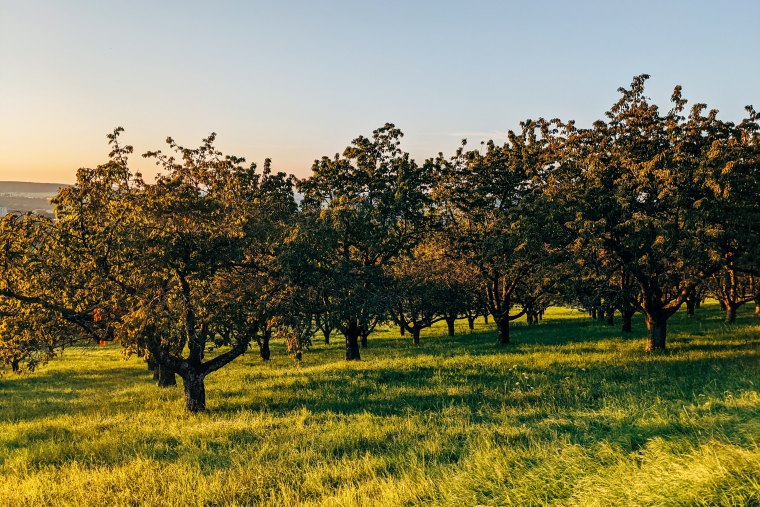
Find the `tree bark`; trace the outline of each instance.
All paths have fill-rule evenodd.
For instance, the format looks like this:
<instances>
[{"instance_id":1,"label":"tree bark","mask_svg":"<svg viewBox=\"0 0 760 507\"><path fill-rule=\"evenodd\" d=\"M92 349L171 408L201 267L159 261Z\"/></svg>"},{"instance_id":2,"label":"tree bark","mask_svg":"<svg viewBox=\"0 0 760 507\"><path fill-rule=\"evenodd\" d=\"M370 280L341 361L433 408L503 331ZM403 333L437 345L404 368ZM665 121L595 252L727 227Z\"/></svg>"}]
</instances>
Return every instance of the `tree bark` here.
<instances>
[{"instance_id":1,"label":"tree bark","mask_svg":"<svg viewBox=\"0 0 760 507\"><path fill-rule=\"evenodd\" d=\"M498 326L499 338L499 345L505 345L510 343L510 332L509 317L505 316L497 321Z\"/></svg>"},{"instance_id":2,"label":"tree bark","mask_svg":"<svg viewBox=\"0 0 760 507\"><path fill-rule=\"evenodd\" d=\"M686 305L687 315L692 318L695 314L696 302L696 300L690 298L686 300Z\"/></svg>"},{"instance_id":3,"label":"tree bark","mask_svg":"<svg viewBox=\"0 0 760 507\"><path fill-rule=\"evenodd\" d=\"M473 316L468 316L467 318L469 330L474 332L475 317Z\"/></svg>"},{"instance_id":4,"label":"tree bark","mask_svg":"<svg viewBox=\"0 0 760 507\"><path fill-rule=\"evenodd\" d=\"M259 341L260 356L263 361L268 361L271 356L270 344L271 334L271 330L267 329L262 332Z\"/></svg>"},{"instance_id":5,"label":"tree bark","mask_svg":"<svg viewBox=\"0 0 760 507\"><path fill-rule=\"evenodd\" d=\"M622 320L622 333L632 333L632 318L635 313L632 309L623 311L621 316Z\"/></svg>"},{"instance_id":6,"label":"tree bark","mask_svg":"<svg viewBox=\"0 0 760 507\"><path fill-rule=\"evenodd\" d=\"M157 375L157 385L160 387L172 387L177 385L176 377L175 372L171 370L168 366L157 364L154 375L158 374Z\"/></svg>"},{"instance_id":7,"label":"tree bark","mask_svg":"<svg viewBox=\"0 0 760 507\"><path fill-rule=\"evenodd\" d=\"M147 365L149 372L150 370L153 374L153 380L158 382L159 378L159 363L152 356L146 361Z\"/></svg>"},{"instance_id":8,"label":"tree bark","mask_svg":"<svg viewBox=\"0 0 760 507\"><path fill-rule=\"evenodd\" d=\"M647 314L647 318L646 320L648 331L648 337L646 349L647 352L655 352L664 351L666 347L667 319L656 315Z\"/></svg>"},{"instance_id":9,"label":"tree bark","mask_svg":"<svg viewBox=\"0 0 760 507\"><path fill-rule=\"evenodd\" d=\"M412 343L417 346L420 342L420 333L421 329L415 326L412 330Z\"/></svg>"},{"instance_id":10,"label":"tree bark","mask_svg":"<svg viewBox=\"0 0 760 507\"><path fill-rule=\"evenodd\" d=\"M526 314L526 318L527 324L531 325L534 324L534 320L533 313L529 311Z\"/></svg>"},{"instance_id":11,"label":"tree bark","mask_svg":"<svg viewBox=\"0 0 760 507\"><path fill-rule=\"evenodd\" d=\"M489 322L488 315L487 313L483 315L484 323L485 324L487 325Z\"/></svg>"},{"instance_id":12,"label":"tree bark","mask_svg":"<svg viewBox=\"0 0 760 507\"><path fill-rule=\"evenodd\" d=\"M322 330L324 338L324 343L326 344L330 344L330 341L331 329L326 328Z\"/></svg>"},{"instance_id":13,"label":"tree bark","mask_svg":"<svg viewBox=\"0 0 760 507\"><path fill-rule=\"evenodd\" d=\"M736 313L739 305L728 303L726 306L726 313L725 322L731 324L736 322Z\"/></svg>"},{"instance_id":14,"label":"tree bark","mask_svg":"<svg viewBox=\"0 0 760 507\"><path fill-rule=\"evenodd\" d=\"M455 325L456 317L446 317L447 328L448 336L452 337L455 336Z\"/></svg>"},{"instance_id":15,"label":"tree bark","mask_svg":"<svg viewBox=\"0 0 760 507\"><path fill-rule=\"evenodd\" d=\"M205 411L206 406L205 395L205 375L197 372L189 372L183 376L185 400L185 405L187 412L196 413Z\"/></svg>"},{"instance_id":16,"label":"tree bark","mask_svg":"<svg viewBox=\"0 0 760 507\"><path fill-rule=\"evenodd\" d=\"M405 333L406 331L403 325L399 325L400 332L400 336L405 336Z\"/></svg>"},{"instance_id":17,"label":"tree bark","mask_svg":"<svg viewBox=\"0 0 760 507\"><path fill-rule=\"evenodd\" d=\"M613 307L608 307L605 312L606 324L606 325L611 326L615 325L614 324L614 311L615 311Z\"/></svg>"},{"instance_id":18,"label":"tree bark","mask_svg":"<svg viewBox=\"0 0 760 507\"><path fill-rule=\"evenodd\" d=\"M361 359L360 355L359 342L359 333L358 329L352 329L353 325L351 329L350 327L345 334L346 356L347 361L357 360Z\"/></svg>"}]
</instances>

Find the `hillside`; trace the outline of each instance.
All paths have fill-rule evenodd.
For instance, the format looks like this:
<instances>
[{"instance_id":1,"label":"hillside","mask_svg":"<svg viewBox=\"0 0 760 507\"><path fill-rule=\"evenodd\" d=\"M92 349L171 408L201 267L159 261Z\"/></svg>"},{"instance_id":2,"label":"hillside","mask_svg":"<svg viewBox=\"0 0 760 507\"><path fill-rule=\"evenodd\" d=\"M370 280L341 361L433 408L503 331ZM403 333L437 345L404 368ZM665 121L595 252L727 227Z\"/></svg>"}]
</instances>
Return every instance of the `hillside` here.
<instances>
[{"instance_id":1,"label":"hillside","mask_svg":"<svg viewBox=\"0 0 760 507\"><path fill-rule=\"evenodd\" d=\"M68 186L60 183L43 183L12 181L0 181L0 206L11 210L23 212L34 211L39 211L52 212L52 206L49 201L58 191L60 187Z\"/></svg>"},{"instance_id":2,"label":"hillside","mask_svg":"<svg viewBox=\"0 0 760 507\"><path fill-rule=\"evenodd\" d=\"M759 318L743 307L737 325L724 326L718 304L709 304L690 319L682 311L672 319L670 351L655 356L642 353L643 339L622 339L618 328L601 325L573 311L551 308L542 325L517 324L510 347L497 347L493 327L480 324L473 334L460 321L455 338L443 336L444 326L428 330L417 348L389 328L372 335L361 362L342 361L343 343L337 336L332 345L317 343L297 367L277 341L272 360L265 364L252 352L208 378L209 412L191 417L184 411L181 388L158 389L153 383L144 362L134 357L124 361L119 346L70 348L63 356L31 375L0 377L0 497L5 505L384 505L758 505L760 490ZM634 337L646 333L642 316L635 317Z\"/></svg>"}]
</instances>

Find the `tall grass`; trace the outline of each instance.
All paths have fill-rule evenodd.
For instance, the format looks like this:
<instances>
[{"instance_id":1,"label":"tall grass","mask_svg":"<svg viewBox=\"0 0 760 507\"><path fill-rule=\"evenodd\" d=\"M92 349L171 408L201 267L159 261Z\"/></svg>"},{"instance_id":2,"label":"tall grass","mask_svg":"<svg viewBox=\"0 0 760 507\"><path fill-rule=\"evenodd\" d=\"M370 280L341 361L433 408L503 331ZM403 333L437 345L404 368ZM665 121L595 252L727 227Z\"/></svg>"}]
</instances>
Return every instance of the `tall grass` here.
<instances>
[{"instance_id":1,"label":"tall grass","mask_svg":"<svg viewBox=\"0 0 760 507\"><path fill-rule=\"evenodd\" d=\"M760 505L760 318L741 312L737 326L724 326L717 307L706 307L691 319L679 313L671 321L668 353L649 357L643 351L644 322L637 319L632 339L569 310L551 310L541 326L516 325L510 347L497 348L495 333L481 323L473 334L462 324L456 337L444 337L441 326L428 331L417 348L390 329L373 335L360 363L345 363L340 339L328 346L318 343L298 367L279 349L267 365L251 353L207 379L209 413L189 417L183 410L181 388L162 390L154 386L143 363L135 357L124 361L117 346L69 349L62 357L30 376L0 378L0 504L17 505L616 505Z\"/></svg>"}]
</instances>

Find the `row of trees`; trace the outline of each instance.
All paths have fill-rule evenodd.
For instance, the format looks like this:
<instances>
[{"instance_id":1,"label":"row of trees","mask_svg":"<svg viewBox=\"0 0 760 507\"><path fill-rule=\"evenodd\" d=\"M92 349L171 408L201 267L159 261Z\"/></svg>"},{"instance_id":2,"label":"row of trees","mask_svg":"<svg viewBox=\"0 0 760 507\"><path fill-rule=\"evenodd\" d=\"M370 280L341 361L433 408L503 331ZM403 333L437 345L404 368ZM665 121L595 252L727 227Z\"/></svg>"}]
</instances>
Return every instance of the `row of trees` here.
<instances>
[{"instance_id":1,"label":"row of trees","mask_svg":"<svg viewBox=\"0 0 760 507\"><path fill-rule=\"evenodd\" d=\"M268 159L261 170L238 157L221 154L214 146L213 134L197 149L184 148L168 138L168 150L145 153L162 169L154 183L129 170L131 147L119 143L120 128L109 136L110 161L94 169L80 169L74 186L62 189L54 201L56 218L12 214L0 220L0 360L16 368L33 367L64 346L82 340L117 341L129 352L146 358L161 385L172 385L176 374L183 379L187 410L205 409L204 377L235 359L255 343L263 359L268 359L270 339L282 339L297 359L319 330L326 341L337 330L345 339L347 361L360 359L360 347L379 323L395 323L418 344L421 330L443 319L452 333L455 319L490 315L496 324L500 344L509 344L510 322L524 315L536 322L550 304L572 305L610 318L619 311L627 333L636 310L646 314L648 351L665 350L667 321L684 303L691 310L708 292L724 303L730 321L741 304L760 300L759 256L760 198L758 114L750 107L740 124L717 119L717 112L697 103L689 112L677 86L670 110L663 112L644 95L645 75L637 77L607 114L588 129L558 120L526 121L501 144L490 142L472 150L465 144L451 157L438 156L419 164L400 148L402 133L391 123L353 142L342 154L315 160L310 178L302 180L272 170Z\"/></svg>"}]
</instances>

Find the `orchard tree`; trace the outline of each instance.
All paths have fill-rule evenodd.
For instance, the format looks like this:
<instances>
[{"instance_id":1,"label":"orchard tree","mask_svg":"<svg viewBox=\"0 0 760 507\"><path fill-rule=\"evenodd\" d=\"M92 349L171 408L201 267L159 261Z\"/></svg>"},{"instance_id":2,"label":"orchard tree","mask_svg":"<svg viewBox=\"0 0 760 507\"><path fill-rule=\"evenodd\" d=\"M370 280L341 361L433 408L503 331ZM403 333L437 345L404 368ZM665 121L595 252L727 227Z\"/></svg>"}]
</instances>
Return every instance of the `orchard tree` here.
<instances>
[{"instance_id":1,"label":"orchard tree","mask_svg":"<svg viewBox=\"0 0 760 507\"><path fill-rule=\"evenodd\" d=\"M738 130L732 124L719 121L714 110L703 116L704 105L696 104L687 118L683 114L686 102L682 97L680 87L676 87L672 96L673 106L665 115L643 94L647 75L635 77L629 89L620 88L621 98L607 113L607 121L598 121L589 129L577 129L572 122L564 125L559 140L563 145L555 165L564 189L565 205L576 213L569 225L577 231L577 240L622 276L635 279L637 304L645 314L649 332L647 351L665 350L667 321L705 279L717 272L732 254L731 236L726 228L726 204L720 196L719 186L709 181L716 167L731 167L728 159L717 160L714 156L716 143L731 143L731 139L743 136L754 120Z\"/></svg>"},{"instance_id":2,"label":"orchard tree","mask_svg":"<svg viewBox=\"0 0 760 507\"><path fill-rule=\"evenodd\" d=\"M529 121L521 124L523 129L519 133L509 132L507 142L500 147L491 141L486 145L484 153L478 150L464 151L465 143L450 160L446 160L440 155L437 162L438 174L436 193L436 207L445 234L457 255L478 269L483 302L497 324L500 344L509 344L509 323L525 314L526 307L512 313L517 287L541 268L541 259L547 256L549 251L545 237L551 226L553 220L542 196L544 182L543 139L536 122Z\"/></svg>"},{"instance_id":3,"label":"orchard tree","mask_svg":"<svg viewBox=\"0 0 760 507\"><path fill-rule=\"evenodd\" d=\"M359 338L366 335L373 323L385 316L389 308L390 284L383 268L394 262L400 253L408 251L420 242L425 228L429 185L426 168L420 166L400 149L401 131L390 123L373 132L370 138L360 136L340 155L315 161L312 176L301 183L299 188L304 196L302 207L305 219L312 224L304 228L304 240L312 245L311 250L304 249L306 260L310 267L310 279L322 289L323 298L330 303L333 322L346 339L346 360L360 360Z\"/></svg>"}]
</instances>

